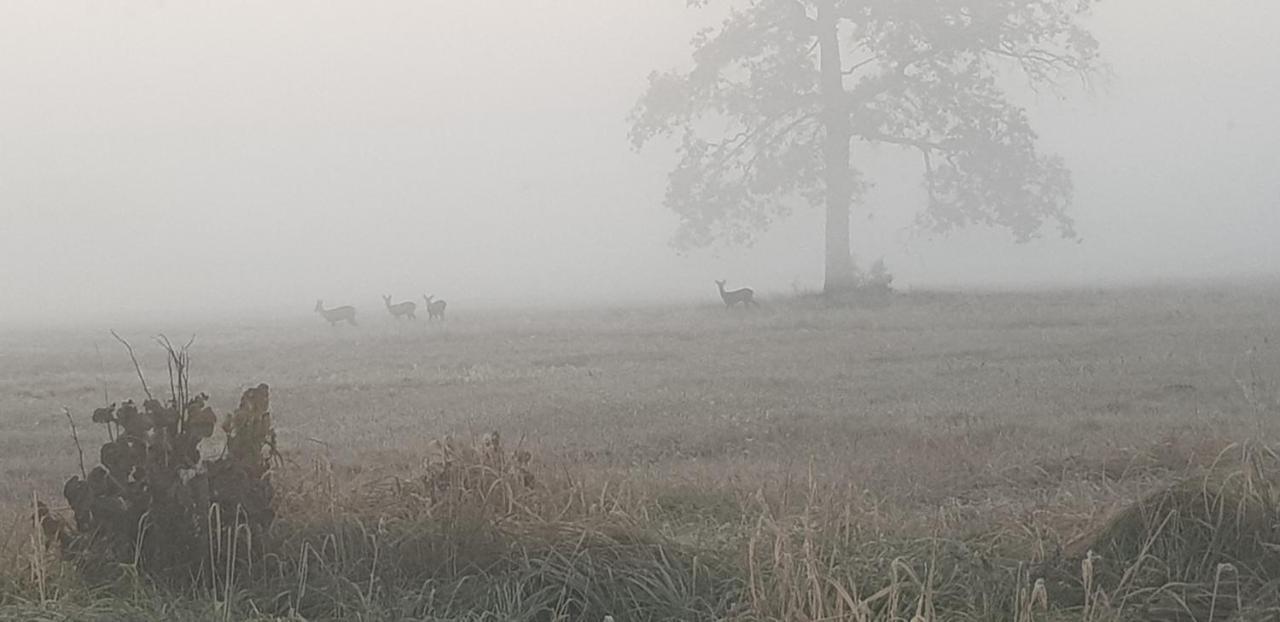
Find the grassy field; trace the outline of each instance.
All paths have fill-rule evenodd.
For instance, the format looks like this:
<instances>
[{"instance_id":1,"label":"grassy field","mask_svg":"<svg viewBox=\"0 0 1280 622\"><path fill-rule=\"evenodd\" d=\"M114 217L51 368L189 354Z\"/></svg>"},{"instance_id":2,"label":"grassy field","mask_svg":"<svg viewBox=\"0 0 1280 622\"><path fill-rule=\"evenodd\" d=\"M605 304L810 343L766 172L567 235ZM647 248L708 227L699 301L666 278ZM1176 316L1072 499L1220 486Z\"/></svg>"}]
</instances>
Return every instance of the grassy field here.
<instances>
[{"instance_id":1,"label":"grassy field","mask_svg":"<svg viewBox=\"0 0 1280 622\"><path fill-rule=\"evenodd\" d=\"M507 446L532 452L538 488L522 494L520 517L480 515L498 530L504 553L466 568L389 569L388 540L360 539L385 561L328 560L329 598L318 602L295 564L271 581L246 582L225 604L214 594L169 594L144 583L90 590L60 564L33 558L27 525L33 493L59 506L62 481L79 469L62 407L74 414L91 463L106 433L87 421L92 408L142 393L127 354L103 329L0 331L0 506L14 526L2 547L8 564L0 617L58 619L270 619L592 619L605 612L618 619L911 619L1104 620L1161 617L1161 587L1113 581L1101 606L1071 549L1122 510L1161 487L1205 477L1215 463L1261 463L1280 436L1280 289L1223 288L1083 292L901 295L877 307L832 309L808 300L774 301L756 312L727 312L717 307L469 313L453 306L447 325L405 324L369 315L359 327L330 328L315 316L288 323L122 327L152 384L166 383L163 353L149 338L160 330L177 339L194 333L192 381L222 412L250 385L268 382L285 465L276 475L281 497L280 540L292 546L344 530L345 521L423 531L436 514L415 511L386 484L421 477L446 436L463 446L497 430ZM1275 576L1235 564L1231 607L1210 603L1215 616L1271 615L1264 585ZM583 566L582 551L637 549L661 552L644 567L631 558ZM658 581L638 570L625 597L599 577L623 566L657 568ZM576 592L546 578L554 565L582 572ZM1177 602L1222 586L1182 587ZM452 561L479 554L459 544L448 551ZM1184 619L1203 619L1203 610L1190 602ZM32 578L32 565L48 575L42 590ZM556 527L564 538L529 535Z\"/></svg>"}]
</instances>

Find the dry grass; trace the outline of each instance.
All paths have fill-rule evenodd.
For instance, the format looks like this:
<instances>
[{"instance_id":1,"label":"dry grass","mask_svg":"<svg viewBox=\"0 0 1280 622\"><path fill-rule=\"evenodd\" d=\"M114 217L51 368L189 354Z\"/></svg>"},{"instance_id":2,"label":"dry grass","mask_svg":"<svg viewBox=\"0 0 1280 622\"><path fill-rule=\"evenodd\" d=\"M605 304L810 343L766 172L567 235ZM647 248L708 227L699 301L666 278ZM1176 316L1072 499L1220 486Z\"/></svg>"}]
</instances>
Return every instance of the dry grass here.
<instances>
[{"instance_id":1,"label":"dry grass","mask_svg":"<svg viewBox=\"0 0 1280 622\"><path fill-rule=\"evenodd\" d=\"M11 568L0 585L0 616L28 619L267 619L292 613L311 619L587 619L610 612L617 619L834 619L1107 620L1151 616L1173 619L1179 602L1192 618L1267 615L1268 568L1218 560L1229 546L1191 547L1158 540L1160 564L1143 564L1122 581L1142 547L1082 563L1074 548L1114 532L1162 531L1120 512L1140 499L1184 500L1173 491L1252 473L1249 487L1216 503L1239 512L1189 513L1178 534L1193 544L1196 524L1218 534L1231 516L1265 516L1271 487L1264 456L1277 439L1280 402L1280 291L1151 290L1122 292L904 296L875 309L825 309L808 301L769 305L752 315L705 308L454 315L444 328L379 324L354 328L307 324L152 327L173 334L196 333L194 388L226 396L259 381L269 382L286 466L278 475L284 500L275 536L281 551L269 577L243 581L232 596L163 594L144 582L91 589L33 551L28 529L18 528L0 547ZM60 408L85 416L104 400L136 392L136 379L103 330L0 334L1 501L13 525L26 527L32 492L51 501L78 465ZM532 487L515 471L485 463L484 452L458 459L490 475L452 487L462 497L443 502L424 486L440 473L440 439L451 435L462 453L487 430L501 430L507 450L531 452ZM144 369L163 369L160 352L139 351ZM87 446L101 431L80 427ZM138 344L149 332L121 330Z\"/></svg>"}]
</instances>

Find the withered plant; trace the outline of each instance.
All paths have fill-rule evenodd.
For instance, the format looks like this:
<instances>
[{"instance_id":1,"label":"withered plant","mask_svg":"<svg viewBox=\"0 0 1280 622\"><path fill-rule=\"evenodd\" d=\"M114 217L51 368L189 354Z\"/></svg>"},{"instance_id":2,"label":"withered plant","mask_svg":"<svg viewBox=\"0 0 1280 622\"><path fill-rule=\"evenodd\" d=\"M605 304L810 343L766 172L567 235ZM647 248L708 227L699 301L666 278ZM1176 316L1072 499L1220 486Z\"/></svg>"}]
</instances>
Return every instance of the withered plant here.
<instances>
[{"instance_id":1,"label":"withered plant","mask_svg":"<svg viewBox=\"0 0 1280 622\"><path fill-rule=\"evenodd\" d=\"M205 393L194 394L190 389L188 343L179 349L163 337L157 340L168 354L170 396L164 401L153 397L138 369L146 399L139 406L133 399L94 410L91 421L105 426L109 440L99 450L99 465L66 481L64 495L74 513L74 525L46 514L43 526L66 558L73 560L88 578L107 579L128 568L162 581L193 584L203 578L213 583L236 564L249 563L261 554L266 530L275 518L270 468L279 458L269 408L269 388L265 383L244 391L238 408L221 419L225 442L220 452L209 456L200 445L213 436L219 420Z\"/></svg>"}]
</instances>

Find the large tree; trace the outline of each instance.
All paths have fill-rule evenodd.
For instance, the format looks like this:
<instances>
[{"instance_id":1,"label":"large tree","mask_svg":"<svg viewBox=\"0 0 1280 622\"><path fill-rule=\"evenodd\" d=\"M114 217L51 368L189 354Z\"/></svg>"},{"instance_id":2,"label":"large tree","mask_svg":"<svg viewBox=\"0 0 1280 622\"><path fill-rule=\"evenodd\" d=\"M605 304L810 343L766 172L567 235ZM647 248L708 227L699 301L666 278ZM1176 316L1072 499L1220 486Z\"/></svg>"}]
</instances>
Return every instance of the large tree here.
<instances>
[{"instance_id":1,"label":"large tree","mask_svg":"<svg viewBox=\"0 0 1280 622\"><path fill-rule=\"evenodd\" d=\"M970 223L1008 228L1019 242L1032 239L1049 223L1067 237L1075 236L1067 210L1072 197L1071 177L1059 158L1040 153L1025 111L1010 101L1002 86L1018 73L1034 88L1051 87L1066 76L1087 76L1097 64L1097 42L1079 22L1094 0L727 0L729 14L719 27L702 31L692 40L694 65L689 71L651 74L648 90L632 111L630 137L637 150L657 136L678 136L680 162L670 175L665 203L682 218L674 243L683 248L706 246L718 240L746 242L798 203L826 207L826 294L839 293L855 286L855 273L850 250L850 209L867 188L850 157L854 141L896 145L920 154L928 200L917 218L920 225L941 231ZM713 0L686 0L691 7L703 7Z\"/></svg>"}]
</instances>

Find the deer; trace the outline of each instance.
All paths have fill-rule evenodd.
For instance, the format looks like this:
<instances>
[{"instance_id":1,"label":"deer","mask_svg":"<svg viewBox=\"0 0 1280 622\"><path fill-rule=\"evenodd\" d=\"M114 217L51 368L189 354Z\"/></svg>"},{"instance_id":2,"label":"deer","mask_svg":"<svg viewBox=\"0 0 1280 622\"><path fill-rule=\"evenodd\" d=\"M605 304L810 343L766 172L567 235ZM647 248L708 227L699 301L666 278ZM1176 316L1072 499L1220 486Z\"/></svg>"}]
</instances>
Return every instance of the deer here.
<instances>
[{"instance_id":1,"label":"deer","mask_svg":"<svg viewBox=\"0 0 1280 622\"><path fill-rule=\"evenodd\" d=\"M314 310L333 326L335 326L340 322L344 321L353 326L357 325L356 318L356 310L352 305L341 306L330 309L325 309L321 300L318 299Z\"/></svg>"},{"instance_id":2,"label":"deer","mask_svg":"<svg viewBox=\"0 0 1280 622\"><path fill-rule=\"evenodd\" d=\"M445 312L447 306L447 302L443 300L436 300L434 295L423 295L429 315L428 320L444 320Z\"/></svg>"},{"instance_id":3,"label":"deer","mask_svg":"<svg viewBox=\"0 0 1280 622\"><path fill-rule=\"evenodd\" d=\"M411 320L415 320L416 303L409 301L393 304L391 302L391 296L387 295L383 295L384 303L387 309L395 320L403 318L407 318Z\"/></svg>"},{"instance_id":4,"label":"deer","mask_svg":"<svg viewBox=\"0 0 1280 622\"><path fill-rule=\"evenodd\" d=\"M725 280L715 280L721 297L728 310L738 304L742 304L744 308L752 306L760 306L754 299L754 291L750 288L742 288L730 291L725 290Z\"/></svg>"}]
</instances>

